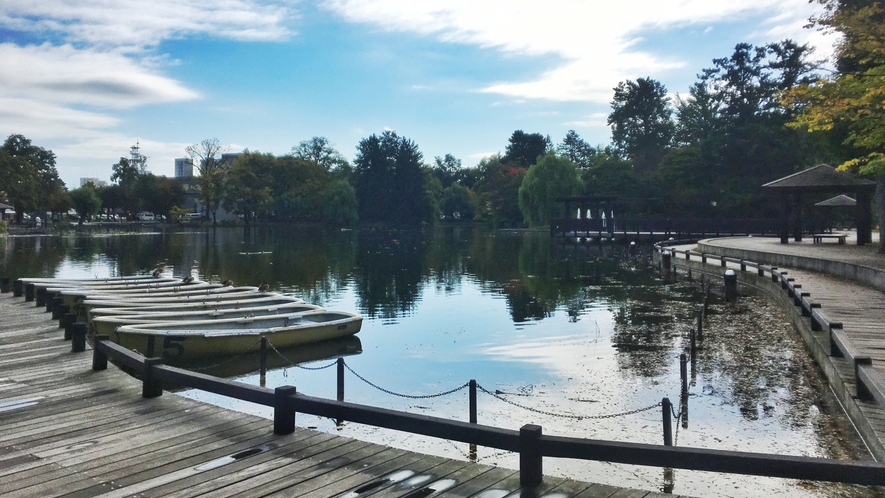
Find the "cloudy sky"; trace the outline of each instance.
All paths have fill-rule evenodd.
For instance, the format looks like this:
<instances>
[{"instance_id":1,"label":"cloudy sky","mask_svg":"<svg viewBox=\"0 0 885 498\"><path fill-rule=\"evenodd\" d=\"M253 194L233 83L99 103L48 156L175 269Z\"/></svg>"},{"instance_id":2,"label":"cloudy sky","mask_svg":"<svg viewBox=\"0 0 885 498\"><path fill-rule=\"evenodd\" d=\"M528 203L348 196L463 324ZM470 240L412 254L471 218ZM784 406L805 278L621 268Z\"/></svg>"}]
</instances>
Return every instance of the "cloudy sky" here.
<instances>
[{"instance_id":1,"label":"cloudy sky","mask_svg":"<svg viewBox=\"0 0 885 498\"><path fill-rule=\"evenodd\" d=\"M172 176L174 157L184 157L185 146L213 136L231 148L285 154L301 140L324 135L349 159L360 139L390 129L417 142L427 161L450 152L471 167L483 156L502 150L515 129L546 134L558 143L571 128L592 144L608 144L611 132L605 125L613 88L621 80L651 77L663 82L672 94L683 93L713 58L729 56L738 42L763 44L788 38L817 46L816 58L828 56L833 42L803 26L816 7L805 0L621 0L617 2L566 0L340 0L279 2L256 0L5 0L0 3L0 135L22 134L58 154L58 171L70 188L78 186L80 177L110 178L112 164L138 140L152 172Z\"/></svg>"}]
</instances>

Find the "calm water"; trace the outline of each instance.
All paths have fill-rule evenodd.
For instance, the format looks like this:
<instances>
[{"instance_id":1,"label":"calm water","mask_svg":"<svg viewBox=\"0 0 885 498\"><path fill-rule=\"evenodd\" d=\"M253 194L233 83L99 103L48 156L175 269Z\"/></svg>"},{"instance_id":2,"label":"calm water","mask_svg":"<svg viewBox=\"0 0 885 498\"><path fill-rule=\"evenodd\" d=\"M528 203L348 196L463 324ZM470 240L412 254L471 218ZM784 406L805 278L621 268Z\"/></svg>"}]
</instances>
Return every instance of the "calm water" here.
<instances>
[{"instance_id":1,"label":"calm water","mask_svg":"<svg viewBox=\"0 0 885 498\"><path fill-rule=\"evenodd\" d=\"M649 407L667 396L676 403L679 397L679 355L684 351L701 295L691 283L665 284L647 267L648 247L628 256L624 245L582 246L554 244L546 232L507 232L465 228L442 228L428 231L338 230L267 228L90 237L0 238L3 271L10 276L108 276L149 272L162 259L177 274L191 274L210 281L233 280L236 285L270 284L271 289L330 308L357 311L366 317L358 339L300 351L285 351L273 358L267 386L296 385L302 393L335 398L335 369L310 370L294 366L325 367L333 355L346 355L347 365L368 381L390 391L413 396L444 392L474 379L499 398L479 393L479 423L514 429L529 422L543 425L544 433L657 444L662 442L660 408L620 416L597 418ZM786 318L762 298L746 298L737 306L713 305L701 353L691 368L692 383L687 420L678 425L676 445L810 456L868 459ZM700 496L855 496L869 493L860 489L781 480L678 471L667 473L657 468L545 459L545 472L589 481ZM383 392L348 372L346 378L346 400L466 421L467 391L431 398L404 398ZM455 458L468 458L465 445L299 415L297 424L363 439ZM254 354L223 363L214 371L229 370L247 382L258 384ZM190 390L183 395L270 417L272 411ZM478 461L517 468L517 456L479 447ZM560 415L583 415L581 421Z\"/></svg>"}]
</instances>

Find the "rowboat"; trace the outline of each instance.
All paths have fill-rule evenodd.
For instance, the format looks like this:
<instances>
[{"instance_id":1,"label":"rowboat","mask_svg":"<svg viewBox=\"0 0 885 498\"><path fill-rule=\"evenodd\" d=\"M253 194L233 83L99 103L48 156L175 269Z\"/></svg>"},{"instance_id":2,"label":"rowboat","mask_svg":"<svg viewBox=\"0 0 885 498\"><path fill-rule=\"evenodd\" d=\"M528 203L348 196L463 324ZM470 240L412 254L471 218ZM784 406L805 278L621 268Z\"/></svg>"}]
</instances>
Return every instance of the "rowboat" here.
<instances>
[{"instance_id":1,"label":"rowboat","mask_svg":"<svg viewBox=\"0 0 885 498\"><path fill-rule=\"evenodd\" d=\"M236 309L251 307L296 304L305 304L302 299L288 296L278 295L267 296L256 293L256 298L246 298L227 301L148 304L141 306L132 305L129 301L107 301L108 307L96 307L90 310L88 314L89 321L95 317L106 316L139 314L161 312L167 312L172 314L185 313L193 311L221 310Z\"/></svg>"},{"instance_id":2,"label":"rowboat","mask_svg":"<svg viewBox=\"0 0 885 498\"><path fill-rule=\"evenodd\" d=\"M278 297L279 294L268 292L254 291L231 292L223 294L199 295L186 295L138 298L112 299L95 299L87 298L81 303L85 312L97 307L116 307L152 306L168 304L185 303L221 303L221 302L264 297Z\"/></svg>"},{"instance_id":3,"label":"rowboat","mask_svg":"<svg viewBox=\"0 0 885 498\"><path fill-rule=\"evenodd\" d=\"M110 337L114 341L127 348L149 356L159 352L166 358L179 359L219 354L231 354L252 350L264 335L274 348L279 349L354 335L361 329L362 317L350 312L318 310L303 313L250 318L186 321L119 326Z\"/></svg>"},{"instance_id":4,"label":"rowboat","mask_svg":"<svg viewBox=\"0 0 885 498\"><path fill-rule=\"evenodd\" d=\"M73 308L80 304L85 299L110 299L114 297L121 299L137 298L153 296L160 297L210 293L214 290L224 293L229 291L230 287L224 287L219 284L211 284L203 282L198 282L185 285L179 284L161 287L127 288L116 288L112 289L106 288L79 287L63 288L46 288L47 293L62 296L64 305ZM257 287L245 287L240 290L257 290Z\"/></svg>"},{"instance_id":5,"label":"rowboat","mask_svg":"<svg viewBox=\"0 0 885 498\"><path fill-rule=\"evenodd\" d=\"M118 327L125 325L130 325L185 321L210 320L237 318L263 317L273 315L301 313L312 311L318 311L324 309L319 306L295 302L290 302L283 304L245 307L220 310L214 309L190 311L183 312L179 311L146 312L128 311L132 314L119 314L99 316L93 315L89 322L90 328L95 334L111 336ZM136 310L139 308L130 308Z\"/></svg>"}]
</instances>

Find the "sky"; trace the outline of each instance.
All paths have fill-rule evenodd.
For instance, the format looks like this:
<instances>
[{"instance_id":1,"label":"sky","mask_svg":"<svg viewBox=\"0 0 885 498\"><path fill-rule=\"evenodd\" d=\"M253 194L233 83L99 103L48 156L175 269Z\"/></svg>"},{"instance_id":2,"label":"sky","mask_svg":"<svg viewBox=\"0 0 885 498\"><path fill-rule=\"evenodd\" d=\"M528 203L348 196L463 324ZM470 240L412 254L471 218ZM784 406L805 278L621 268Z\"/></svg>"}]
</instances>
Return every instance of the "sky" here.
<instances>
[{"instance_id":1,"label":"sky","mask_svg":"<svg viewBox=\"0 0 885 498\"><path fill-rule=\"evenodd\" d=\"M112 165L137 142L153 174L173 176L174 157L186 157L185 146L216 137L231 153L246 149L281 155L314 136L325 136L348 160L354 157L359 140L389 129L416 142L427 161L451 153L466 167L495 152L503 152L514 129L547 135L557 144L572 129L592 145L609 144L612 136L606 122L614 87L621 81L650 77L662 82L672 96L683 95L714 58L730 56L738 42L762 45L788 38L814 46L817 60L831 55L833 38L803 27L819 5L805 0L623 0L616 2L565 0L339 0L311 1L215 0L3 0L0 4L0 135L21 134L57 155L57 170L69 188L77 188L81 176L109 180Z\"/></svg>"}]
</instances>

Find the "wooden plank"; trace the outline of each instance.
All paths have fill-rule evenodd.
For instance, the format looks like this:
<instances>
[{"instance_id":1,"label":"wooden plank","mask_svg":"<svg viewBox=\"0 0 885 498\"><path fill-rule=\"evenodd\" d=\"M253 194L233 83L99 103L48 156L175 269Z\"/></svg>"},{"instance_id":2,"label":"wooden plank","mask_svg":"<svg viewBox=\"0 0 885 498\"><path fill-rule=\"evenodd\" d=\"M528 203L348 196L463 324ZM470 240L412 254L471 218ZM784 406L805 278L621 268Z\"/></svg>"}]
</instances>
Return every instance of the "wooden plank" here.
<instances>
[{"instance_id":1,"label":"wooden plank","mask_svg":"<svg viewBox=\"0 0 885 498\"><path fill-rule=\"evenodd\" d=\"M268 497L283 497L298 496L302 498L323 498L345 494L361 487L369 482L398 471L403 471L407 469L412 469L415 463L421 460L420 455L405 452L377 465L366 467L361 470L357 470L351 474L337 476L332 474L328 474L329 479L314 479L305 483L301 483L297 488L287 488L268 495Z\"/></svg>"}]
</instances>

